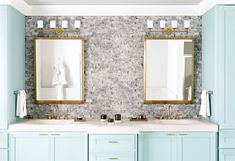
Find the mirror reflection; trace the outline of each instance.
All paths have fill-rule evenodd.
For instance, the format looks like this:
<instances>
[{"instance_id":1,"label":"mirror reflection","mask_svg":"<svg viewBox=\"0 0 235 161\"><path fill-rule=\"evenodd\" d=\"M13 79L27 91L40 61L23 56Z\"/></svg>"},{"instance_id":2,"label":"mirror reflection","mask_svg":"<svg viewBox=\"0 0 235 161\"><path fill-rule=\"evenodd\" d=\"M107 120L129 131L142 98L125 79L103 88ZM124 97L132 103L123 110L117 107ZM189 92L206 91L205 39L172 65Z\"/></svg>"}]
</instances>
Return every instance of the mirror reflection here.
<instances>
[{"instance_id":1,"label":"mirror reflection","mask_svg":"<svg viewBox=\"0 0 235 161\"><path fill-rule=\"evenodd\" d=\"M83 39L72 38L68 39L39 38L35 38L35 65L36 73L35 77L36 93L36 103L84 103L84 69Z\"/></svg>"},{"instance_id":2,"label":"mirror reflection","mask_svg":"<svg viewBox=\"0 0 235 161\"><path fill-rule=\"evenodd\" d=\"M192 103L193 95L193 89L194 53L194 43L192 39L164 39L150 38L146 38L145 41L145 77L145 103Z\"/></svg>"}]
</instances>

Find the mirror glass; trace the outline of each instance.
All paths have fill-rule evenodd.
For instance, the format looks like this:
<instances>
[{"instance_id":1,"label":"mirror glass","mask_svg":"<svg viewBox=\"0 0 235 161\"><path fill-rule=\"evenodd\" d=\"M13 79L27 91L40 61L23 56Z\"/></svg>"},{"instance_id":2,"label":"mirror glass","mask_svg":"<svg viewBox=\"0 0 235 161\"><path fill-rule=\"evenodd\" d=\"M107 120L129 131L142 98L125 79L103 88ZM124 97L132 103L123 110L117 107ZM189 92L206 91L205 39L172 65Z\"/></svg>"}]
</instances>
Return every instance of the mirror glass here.
<instances>
[{"instance_id":1,"label":"mirror glass","mask_svg":"<svg viewBox=\"0 0 235 161\"><path fill-rule=\"evenodd\" d=\"M145 41L144 70L145 70L144 74L145 78L144 87L144 101L146 104L151 103L161 104L162 103L181 103L183 104L192 103L194 88L193 90L194 62L194 43L193 39L182 39L146 38Z\"/></svg>"},{"instance_id":2,"label":"mirror glass","mask_svg":"<svg viewBox=\"0 0 235 161\"><path fill-rule=\"evenodd\" d=\"M35 70L36 68L35 81L36 103L42 104L46 104L77 103L84 103L84 43L83 39L77 38L60 39L46 38L35 38Z\"/></svg>"}]
</instances>

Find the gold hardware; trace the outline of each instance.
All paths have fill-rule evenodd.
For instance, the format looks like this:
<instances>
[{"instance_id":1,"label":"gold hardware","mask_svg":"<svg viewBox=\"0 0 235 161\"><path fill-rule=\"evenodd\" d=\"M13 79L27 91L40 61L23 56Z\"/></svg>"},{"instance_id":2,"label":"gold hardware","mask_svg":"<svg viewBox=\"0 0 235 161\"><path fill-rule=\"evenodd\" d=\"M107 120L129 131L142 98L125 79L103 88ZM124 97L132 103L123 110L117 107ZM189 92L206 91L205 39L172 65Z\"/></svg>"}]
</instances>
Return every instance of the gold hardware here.
<instances>
[{"instance_id":1,"label":"gold hardware","mask_svg":"<svg viewBox=\"0 0 235 161\"><path fill-rule=\"evenodd\" d=\"M178 30L171 28L163 28L165 29L158 30L150 29L149 32L162 32L163 34L170 35L173 33L180 32L184 32L188 33L188 29L182 30Z\"/></svg>"},{"instance_id":2,"label":"gold hardware","mask_svg":"<svg viewBox=\"0 0 235 161\"><path fill-rule=\"evenodd\" d=\"M157 114L156 118L160 120L164 119L163 118L163 117L162 113L158 114Z\"/></svg>"},{"instance_id":3,"label":"gold hardware","mask_svg":"<svg viewBox=\"0 0 235 161\"><path fill-rule=\"evenodd\" d=\"M64 116L64 120L68 120L70 118L70 114L65 114Z\"/></svg>"},{"instance_id":4,"label":"gold hardware","mask_svg":"<svg viewBox=\"0 0 235 161\"><path fill-rule=\"evenodd\" d=\"M178 120L182 119L182 114L176 114L176 115L175 119Z\"/></svg>"},{"instance_id":5,"label":"gold hardware","mask_svg":"<svg viewBox=\"0 0 235 161\"><path fill-rule=\"evenodd\" d=\"M51 120L52 119L51 114L46 114L48 120Z\"/></svg>"},{"instance_id":6,"label":"gold hardware","mask_svg":"<svg viewBox=\"0 0 235 161\"><path fill-rule=\"evenodd\" d=\"M175 136L177 134L166 134L170 136Z\"/></svg>"},{"instance_id":7,"label":"gold hardware","mask_svg":"<svg viewBox=\"0 0 235 161\"><path fill-rule=\"evenodd\" d=\"M84 95L85 91L85 83L84 81L85 77L84 70L85 72L84 59L84 38L71 37L69 38L51 38L45 37L47 38L41 37L35 37L34 40L34 74L35 72L34 79L34 87L35 91L34 92L36 99L35 103L38 104L83 104L85 103L85 99ZM81 59L82 67L82 96L81 100L37 100L37 65L36 54L37 56L36 49L36 41L39 40L81 40L82 44L81 54L82 61ZM38 29L47 32L54 32L53 29ZM77 30L73 30L74 32ZM65 30L64 28L63 31ZM72 32L71 30L70 32Z\"/></svg>"},{"instance_id":8,"label":"gold hardware","mask_svg":"<svg viewBox=\"0 0 235 161\"><path fill-rule=\"evenodd\" d=\"M119 160L119 158L115 157L110 157L109 160Z\"/></svg>"},{"instance_id":9,"label":"gold hardware","mask_svg":"<svg viewBox=\"0 0 235 161\"><path fill-rule=\"evenodd\" d=\"M56 136L60 136L60 134L52 134L50 135Z\"/></svg>"},{"instance_id":10,"label":"gold hardware","mask_svg":"<svg viewBox=\"0 0 235 161\"><path fill-rule=\"evenodd\" d=\"M60 114L59 107L58 105L54 105L53 107L55 115L56 115L55 118L57 120L61 119L60 118Z\"/></svg>"},{"instance_id":11,"label":"gold hardware","mask_svg":"<svg viewBox=\"0 0 235 161\"><path fill-rule=\"evenodd\" d=\"M57 35L58 36L64 33L65 32L80 32L80 29L67 29L57 28L55 29L38 29L39 32L51 32Z\"/></svg>"},{"instance_id":12,"label":"gold hardware","mask_svg":"<svg viewBox=\"0 0 235 161\"><path fill-rule=\"evenodd\" d=\"M170 104L168 107L167 118L169 120L173 118L171 118L172 112L172 106Z\"/></svg>"},{"instance_id":13,"label":"gold hardware","mask_svg":"<svg viewBox=\"0 0 235 161\"><path fill-rule=\"evenodd\" d=\"M41 136L48 136L48 134L38 134Z\"/></svg>"},{"instance_id":14,"label":"gold hardware","mask_svg":"<svg viewBox=\"0 0 235 161\"><path fill-rule=\"evenodd\" d=\"M177 37L172 38L156 37L145 37L144 40L144 104L192 104L194 100L194 97L190 100L147 100L147 94L146 90L147 86L147 67L146 68L147 60L147 41L150 40L186 40L192 40L193 47L192 48L192 81L191 79L192 85L192 95L193 97L194 95L194 61L194 57L195 53L194 50L195 42L193 37ZM155 32L162 32L162 30L156 30L150 29L150 31ZM175 29L174 31L176 31Z\"/></svg>"},{"instance_id":15,"label":"gold hardware","mask_svg":"<svg viewBox=\"0 0 235 161\"><path fill-rule=\"evenodd\" d=\"M189 134L179 134L182 136L187 136Z\"/></svg>"},{"instance_id":16,"label":"gold hardware","mask_svg":"<svg viewBox=\"0 0 235 161\"><path fill-rule=\"evenodd\" d=\"M118 141L109 141L109 143L118 143Z\"/></svg>"}]
</instances>

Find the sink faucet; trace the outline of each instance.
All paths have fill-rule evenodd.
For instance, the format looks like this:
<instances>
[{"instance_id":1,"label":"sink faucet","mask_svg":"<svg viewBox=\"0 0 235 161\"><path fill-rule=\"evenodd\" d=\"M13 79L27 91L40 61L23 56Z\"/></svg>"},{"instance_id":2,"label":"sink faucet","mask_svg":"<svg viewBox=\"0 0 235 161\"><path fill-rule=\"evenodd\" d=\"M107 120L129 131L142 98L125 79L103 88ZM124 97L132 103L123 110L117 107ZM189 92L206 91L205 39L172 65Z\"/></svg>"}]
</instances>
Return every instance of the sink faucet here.
<instances>
[{"instance_id":1,"label":"sink faucet","mask_svg":"<svg viewBox=\"0 0 235 161\"><path fill-rule=\"evenodd\" d=\"M60 118L60 113L59 106L58 105L54 105L53 108L54 112L56 116L55 117L56 120L59 120Z\"/></svg>"},{"instance_id":2,"label":"sink faucet","mask_svg":"<svg viewBox=\"0 0 235 161\"><path fill-rule=\"evenodd\" d=\"M173 109L172 105L169 105L168 107L167 114L167 118L168 120L172 119L172 111L173 111L172 107Z\"/></svg>"}]
</instances>

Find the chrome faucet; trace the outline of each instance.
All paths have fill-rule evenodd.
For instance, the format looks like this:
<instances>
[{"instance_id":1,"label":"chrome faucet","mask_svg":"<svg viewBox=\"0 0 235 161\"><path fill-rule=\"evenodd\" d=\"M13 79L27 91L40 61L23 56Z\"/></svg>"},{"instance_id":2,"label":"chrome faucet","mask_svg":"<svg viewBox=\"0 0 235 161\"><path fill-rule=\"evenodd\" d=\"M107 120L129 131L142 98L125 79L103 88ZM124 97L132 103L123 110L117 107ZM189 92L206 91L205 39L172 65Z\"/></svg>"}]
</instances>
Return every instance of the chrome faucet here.
<instances>
[{"instance_id":1,"label":"chrome faucet","mask_svg":"<svg viewBox=\"0 0 235 161\"><path fill-rule=\"evenodd\" d=\"M168 106L167 115L167 119L170 120L172 119L172 115L173 109L172 105L170 105Z\"/></svg>"}]
</instances>

